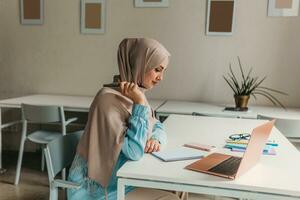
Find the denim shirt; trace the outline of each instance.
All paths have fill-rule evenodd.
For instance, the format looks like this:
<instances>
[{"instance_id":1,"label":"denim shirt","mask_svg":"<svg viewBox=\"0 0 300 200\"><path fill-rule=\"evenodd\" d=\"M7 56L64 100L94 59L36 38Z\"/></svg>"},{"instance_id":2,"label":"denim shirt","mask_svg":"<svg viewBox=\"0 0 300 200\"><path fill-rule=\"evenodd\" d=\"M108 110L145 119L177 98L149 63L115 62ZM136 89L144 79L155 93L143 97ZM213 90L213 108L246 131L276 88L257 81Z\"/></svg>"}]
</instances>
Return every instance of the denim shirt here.
<instances>
[{"instance_id":1,"label":"denim shirt","mask_svg":"<svg viewBox=\"0 0 300 200\"><path fill-rule=\"evenodd\" d=\"M123 145L120 154L113 171L110 182L107 188L108 200L117 200L117 178L116 173L126 161L131 160L135 161L140 159L144 154L144 150L147 139L148 115L149 111L147 107L139 104L134 104L131 115L128 121L128 128L125 136ZM105 191L103 187L98 183L91 179L87 175L87 163L81 156L77 154L74 159L74 160L70 169L68 180L74 182L78 183L81 185L80 189L68 189L68 199L73 200L80 200L84 199L89 200L96 199L105 200ZM166 135L162 124L159 121L154 125L152 133L151 138L159 141L162 145L166 143ZM130 186L126 186L125 191L126 194L135 188Z\"/></svg>"}]
</instances>

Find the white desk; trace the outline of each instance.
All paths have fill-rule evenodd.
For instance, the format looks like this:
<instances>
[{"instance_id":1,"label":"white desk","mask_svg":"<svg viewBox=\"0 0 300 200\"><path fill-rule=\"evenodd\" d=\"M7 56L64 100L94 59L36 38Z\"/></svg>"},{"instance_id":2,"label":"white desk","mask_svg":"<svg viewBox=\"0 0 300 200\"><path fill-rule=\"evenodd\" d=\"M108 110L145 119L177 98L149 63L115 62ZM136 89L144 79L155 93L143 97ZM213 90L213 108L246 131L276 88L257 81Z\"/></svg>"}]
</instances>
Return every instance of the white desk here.
<instances>
[{"instance_id":1,"label":"white desk","mask_svg":"<svg viewBox=\"0 0 300 200\"><path fill-rule=\"evenodd\" d=\"M1 107L14 108L20 108L21 104L23 103L27 104L42 105L60 105L64 106L64 110L69 111L84 112L88 112L91 102L92 104L93 96L77 96L57 95L53 95L39 94L37 95L32 95L15 98L0 100L0 109ZM154 110L155 110L161 106L165 101L166 100L151 99L150 98L149 103L153 109Z\"/></svg>"},{"instance_id":2,"label":"white desk","mask_svg":"<svg viewBox=\"0 0 300 200\"><path fill-rule=\"evenodd\" d=\"M2 124L1 113L2 115L1 108L20 108L22 103L38 105L57 105L64 106L64 110L67 111L84 112L88 112L89 110L90 104L92 103L93 97L91 96L77 96L57 95L53 95L40 94L36 95L32 95L15 98L0 100L0 173L2 170L2 134L1 129L8 126L15 124L19 122L14 123ZM150 104L154 111L162 105L165 101L166 100L148 100Z\"/></svg>"},{"instance_id":3,"label":"white desk","mask_svg":"<svg viewBox=\"0 0 300 200\"><path fill-rule=\"evenodd\" d=\"M190 115L194 112L210 115L214 115L218 116L238 118L256 119L258 114L261 114L274 117L294 119L300 119L300 108L288 108L285 110L279 107L265 106L249 106L249 111L245 112L222 111L226 107L223 105L218 105L206 103L197 102L177 101L172 101L168 100L168 101L161 106L161 107L156 110L157 117L163 116L167 116L171 114L179 114Z\"/></svg>"},{"instance_id":4,"label":"white desk","mask_svg":"<svg viewBox=\"0 0 300 200\"><path fill-rule=\"evenodd\" d=\"M294 146L274 127L270 137L278 142L277 152L277 156L263 155L259 163L244 175L235 180L231 180L184 169L185 166L196 160L169 162L163 162L156 158L148 154L138 161L132 161L125 163L117 173L118 178L118 200L124 200L124 185L182 191L216 195L252 199L271 200L288 200L300 198L300 175L299 171L300 167L300 154ZM252 128L265 122L264 121L247 119L221 118L203 117L183 115L172 115L164 122L168 136L168 143L166 149L180 146L185 143L198 141L202 143L216 145L219 152L242 156L242 153L233 152L223 148L226 139L230 134L242 131L250 132Z\"/></svg>"}]
</instances>

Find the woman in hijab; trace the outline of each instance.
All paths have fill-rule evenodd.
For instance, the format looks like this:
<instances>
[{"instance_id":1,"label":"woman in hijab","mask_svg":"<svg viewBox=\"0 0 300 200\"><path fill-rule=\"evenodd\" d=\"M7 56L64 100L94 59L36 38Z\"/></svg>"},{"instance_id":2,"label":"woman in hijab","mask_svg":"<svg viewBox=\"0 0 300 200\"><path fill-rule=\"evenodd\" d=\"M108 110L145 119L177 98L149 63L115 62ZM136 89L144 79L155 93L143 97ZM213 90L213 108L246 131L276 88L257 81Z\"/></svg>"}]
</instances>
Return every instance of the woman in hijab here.
<instances>
[{"instance_id":1,"label":"woman in hijab","mask_svg":"<svg viewBox=\"0 0 300 200\"><path fill-rule=\"evenodd\" d=\"M95 97L91 105L88 117L88 121L83 135L77 147L77 153L72 164L69 174L69 180L80 184L81 188L77 190L73 189L68 189L68 199L77 200L101 199L110 200L117 200L117 181L116 172L127 160L139 160L144 154L159 150L161 145L166 143L166 136L162 124L156 120L144 94L145 91L151 89L163 79L163 74L169 62L170 54L160 43L153 39L141 38L129 38L122 41L119 46L118 53L119 76L120 82L106 85L101 89ZM126 187L125 192L128 193L128 199L177 199L177 196L168 192L156 190L142 193L139 190L132 187Z\"/></svg>"}]
</instances>

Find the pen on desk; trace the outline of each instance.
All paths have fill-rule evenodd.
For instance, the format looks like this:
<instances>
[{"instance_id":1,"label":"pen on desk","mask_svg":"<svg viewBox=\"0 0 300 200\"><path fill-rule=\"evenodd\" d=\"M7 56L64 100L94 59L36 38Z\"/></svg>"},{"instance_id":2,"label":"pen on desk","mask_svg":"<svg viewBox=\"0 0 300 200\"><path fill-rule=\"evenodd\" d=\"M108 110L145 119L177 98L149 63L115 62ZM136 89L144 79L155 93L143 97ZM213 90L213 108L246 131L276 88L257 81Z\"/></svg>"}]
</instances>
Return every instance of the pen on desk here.
<instances>
[{"instance_id":1,"label":"pen on desk","mask_svg":"<svg viewBox=\"0 0 300 200\"><path fill-rule=\"evenodd\" d=\"M200 150L206 151L210 151L216 148L215 146L208 145L197 143L186 143L188 144L184 144L183 146L191 148L194 148Z\"/></svg>"}]
</instances>

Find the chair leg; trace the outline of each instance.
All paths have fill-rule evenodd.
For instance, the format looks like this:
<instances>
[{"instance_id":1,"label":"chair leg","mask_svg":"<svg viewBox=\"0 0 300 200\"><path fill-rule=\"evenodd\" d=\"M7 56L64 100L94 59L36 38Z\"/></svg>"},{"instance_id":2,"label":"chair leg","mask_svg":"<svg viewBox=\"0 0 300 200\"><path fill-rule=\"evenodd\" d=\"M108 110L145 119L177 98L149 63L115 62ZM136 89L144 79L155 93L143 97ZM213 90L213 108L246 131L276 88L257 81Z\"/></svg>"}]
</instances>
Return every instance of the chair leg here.
<instances>
[{"instance_id":1,"label":"chair leg","mask_svg":"<svg viewBox=\"0 0 300 200\"><path fill-rule=\"evenodd\" d=\"M20 144L18 159L16 173L15 177L15 181L14 184L17 185L19 184L20 174L22 162L24 147L25 142L26 138L26 134L27 124L26 122L23 122L22 134Z\"/></svg>"},{"instance_id":2,"label":"chair leg","mask_svg":"<svg viewBox=\"0 0 300 200\"><path fill-rule=\"evenodd\" d=\"M45 159L44 150L44 146L42 146L42 153L41 157L42 155L41 160L41 171L44 171L45 165Z\"/></svg>"},{"instance_id":3,"label":"chair leg","mask_svg":"<svg viewBox=\"0 0 300 200\"><path fill-rule=\"evenodd\" d=\"M56 188L51 188L50 186L50 195L49 193L50 197L49 195L49 200L58 200L58 189Z\"/></svg>"},{"instance_id":4,"label":"chair leg","mask_svg":"<svg viewBox=\"0 0 300 200\"><path fill-rule=\"evenodd\" d=\"M181 194L180 199L183 200L188 200L188 192L181 192Z\"/></svg>"},{"instance_id":5,"label":"chair leg","mask_svg":"<svg viewBox=\"0 0 300 200\"><path fill-rule=\"evenodd\" d=\"M62 180L66 180L66 169L65 167L62 171Z\"/></svg>"}]
</instances>

